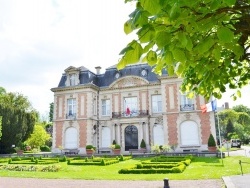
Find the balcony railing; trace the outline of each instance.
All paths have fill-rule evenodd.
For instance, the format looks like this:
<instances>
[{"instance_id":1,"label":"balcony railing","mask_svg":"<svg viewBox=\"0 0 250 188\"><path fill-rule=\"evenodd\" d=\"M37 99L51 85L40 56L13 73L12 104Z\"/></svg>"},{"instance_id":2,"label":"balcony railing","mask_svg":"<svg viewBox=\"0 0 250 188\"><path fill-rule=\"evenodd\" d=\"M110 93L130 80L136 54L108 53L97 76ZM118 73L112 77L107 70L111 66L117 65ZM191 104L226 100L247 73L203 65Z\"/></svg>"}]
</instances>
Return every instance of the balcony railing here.
<instances>
[{"instance_id":1,"label":"balcony railing","mask_svg":"<svg viewBox=\"0 0 250 188\"><path fill-rule=\"evenodd\" d=\"M70 114L66 114L66 119L73 120L77 119L76 118L76 113L68 113Z\"/></svg>"},{"instance_id":2,"label":"balcony railing","mask_svg":"<svg viewBox=\"0 0 250 188\"><path fill-rule=\"evenodd\" d=\"M185 105L180 105L180 111L193 111L194 109L194 104L183 104Z\"/></svg>"},{"instance_id":3,"label":"balcony railing","mask_svg":"<svg viewBox=\"0 0 250 188\"><path fill-rule=\"evenodd\" d=\"M130 111L130 113L125 112L127 111L119 112L112 112L112 118L116 118L127 117L138 117L147 116L148 114L148 110L133 110L135 111Z\"/></svg>"}]
</instances>

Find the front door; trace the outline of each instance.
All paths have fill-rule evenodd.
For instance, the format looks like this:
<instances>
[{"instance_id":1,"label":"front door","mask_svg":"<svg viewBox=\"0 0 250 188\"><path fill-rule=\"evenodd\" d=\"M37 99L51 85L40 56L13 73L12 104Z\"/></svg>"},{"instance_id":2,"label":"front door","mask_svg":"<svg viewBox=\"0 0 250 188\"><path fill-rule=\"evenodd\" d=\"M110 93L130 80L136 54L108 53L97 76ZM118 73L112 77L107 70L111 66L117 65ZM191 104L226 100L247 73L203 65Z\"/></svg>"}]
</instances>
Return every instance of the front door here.
<instances>
[{"instance_id":1,"label":"front door","mask_svg":"<svg viewBox=\"0 0 250 188\"><path fill-rule=\"evenodd\" d=\"M138 131L137 127L133 125L130 125L126 127L125 130L125 151L129 151L129 149L138 149Z\"/></svg>"}]
</instances>

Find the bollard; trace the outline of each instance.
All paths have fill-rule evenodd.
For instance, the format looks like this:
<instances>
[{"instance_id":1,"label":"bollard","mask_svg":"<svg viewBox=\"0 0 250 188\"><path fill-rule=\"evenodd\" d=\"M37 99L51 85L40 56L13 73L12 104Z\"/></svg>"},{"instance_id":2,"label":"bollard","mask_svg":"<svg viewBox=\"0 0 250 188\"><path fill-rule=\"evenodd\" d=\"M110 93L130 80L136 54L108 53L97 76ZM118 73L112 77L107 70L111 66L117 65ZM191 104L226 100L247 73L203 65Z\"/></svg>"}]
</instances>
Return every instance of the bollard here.
<instances>
[{"instance_id":1,"label":"bollard","mask_svg":"<svg viewBox=\"0 0 250 188\"><path fill-rule=\"evenodd\" d=\"M170 188L169 184L169 180L166 178L162 181L164 181L164 187L162 188Z\"/></svg>"}]
</instances>

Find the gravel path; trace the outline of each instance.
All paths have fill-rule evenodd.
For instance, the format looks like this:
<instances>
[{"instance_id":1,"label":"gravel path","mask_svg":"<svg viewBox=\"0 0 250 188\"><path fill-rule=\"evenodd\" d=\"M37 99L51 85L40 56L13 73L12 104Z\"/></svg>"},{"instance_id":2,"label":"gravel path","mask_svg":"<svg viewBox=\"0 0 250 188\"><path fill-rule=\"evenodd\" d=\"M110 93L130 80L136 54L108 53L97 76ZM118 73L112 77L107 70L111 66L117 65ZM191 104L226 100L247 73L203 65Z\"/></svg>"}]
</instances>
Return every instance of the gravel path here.
<instances>
[{"instance_id":1,"label":"gravel path","mask_svg":"<svg viewBox=\"0 0 250 188\"><path fill-rule=\"evenodd\" d=\"M46 179L24 178L0 177L0 188L100 188L156 188L164 188L164 181L121 181L113 180L115 181L103 180L79 180L57 179ZM220 188L224 185L222 180L169 180L169 184L170 188Z\"/></svg>"}]
</instances>

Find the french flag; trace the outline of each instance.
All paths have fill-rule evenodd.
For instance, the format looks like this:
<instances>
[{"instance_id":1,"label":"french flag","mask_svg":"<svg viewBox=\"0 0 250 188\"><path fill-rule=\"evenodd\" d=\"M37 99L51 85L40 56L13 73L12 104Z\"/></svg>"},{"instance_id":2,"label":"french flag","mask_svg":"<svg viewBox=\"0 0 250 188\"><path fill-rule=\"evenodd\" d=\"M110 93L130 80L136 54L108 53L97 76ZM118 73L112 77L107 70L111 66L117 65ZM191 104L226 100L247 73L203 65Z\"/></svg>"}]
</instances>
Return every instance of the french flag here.
<instances>
[{"instance_id":1,"label":"french flag","mask_svg":"<svg viewBox=\"0 0 250 188\"><path fill-rule=\"evenodd\" d=\"M131 113L129 107L127 107L126 112L127 115L131 115L129 114Z\"/></svg>"},{"instance_id":2,"label":"french flag","mask_svg":"<svg viewBox=\"0 0 250 188\"><path fill-rule=\"evenodd\" d=\"M201 106L202 113L211 112L212 111L216 111L217 109L217 102L218 101L214 100L210 102Z\"/></svg>"}]
</instances>

